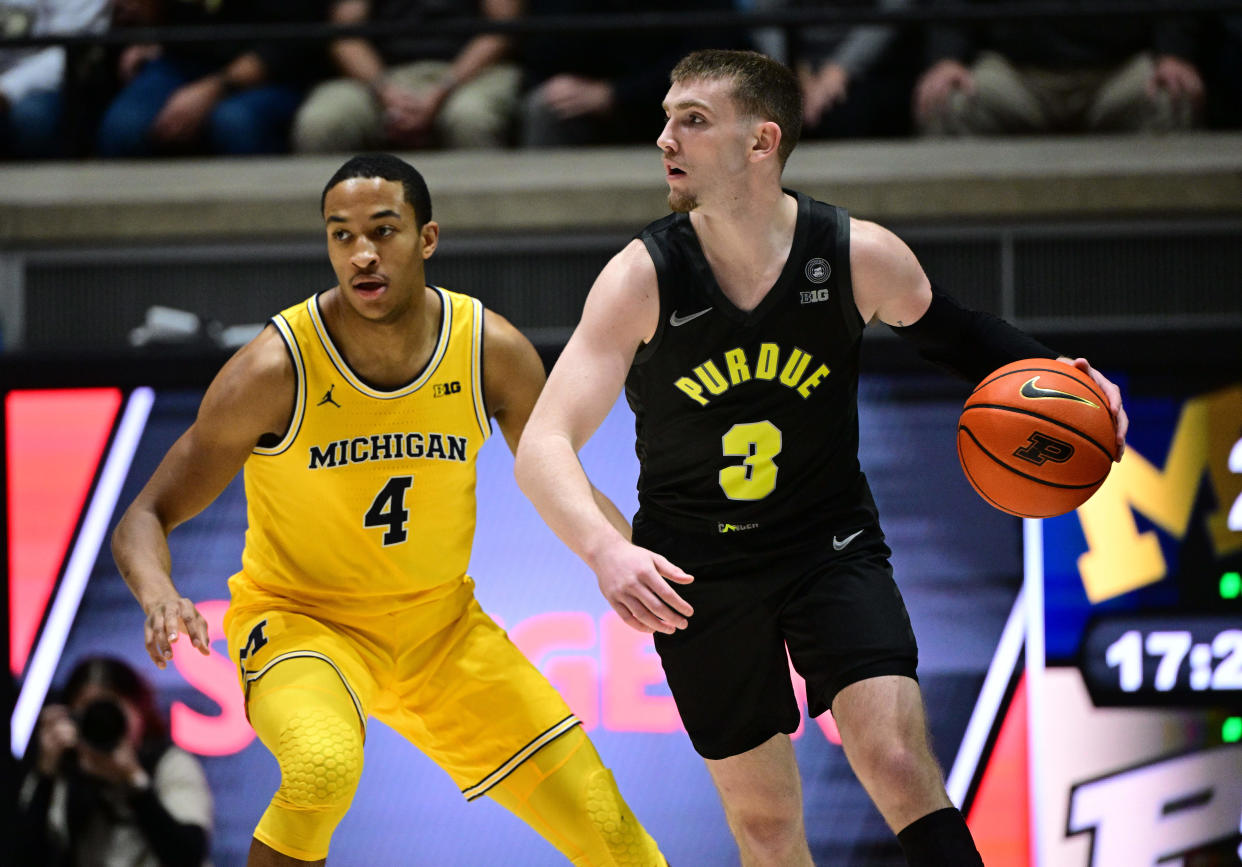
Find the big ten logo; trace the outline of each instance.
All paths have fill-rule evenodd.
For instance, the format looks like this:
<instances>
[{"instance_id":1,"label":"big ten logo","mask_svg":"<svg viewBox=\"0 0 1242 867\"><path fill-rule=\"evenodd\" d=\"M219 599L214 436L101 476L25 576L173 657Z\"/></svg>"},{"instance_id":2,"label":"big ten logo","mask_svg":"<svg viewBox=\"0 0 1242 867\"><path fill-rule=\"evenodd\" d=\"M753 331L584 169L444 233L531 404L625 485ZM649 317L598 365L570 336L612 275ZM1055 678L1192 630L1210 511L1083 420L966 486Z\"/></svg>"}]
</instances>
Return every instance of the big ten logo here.
<instances>
[{"instance_id":1,"label":"big ten logo","mask_svg":"<svg viewBox=\"0 0 1242 867\"><path fill-rule=\"evenodd\" d=\"M1183 863L1181 856L1200 849L1236 846L1242 810L1242 746L1225 745L1140 766L1076 785L1070 795L1067 835L1092 833L1090 858L1086 863L1095 867L1125 867L1163 863ZM1238 863L1230 858L1192 863Z\"/></svg>"},{"instance_id":2,"label":"big ten logo","mask_svg":"<svg viewBox=\"0 0 1242 867\"><path fill-rule=\"evenodd\" d=\"M827 288L815 290L800 291L800 300L802 304L807 304L821 302L829 300L830 292Z\"/></svg>"},{"instance_id":3,"label":"big ten logo","mask_svg":"<svg viewBox=\"0 0 1242 867\"><path fill-rule=\"evenodd\" d=\"M1136 512L1179 541L1186 537L1204 477L1215 496L1205 517L1207 533L1218 559L1242 549L1242 457L1238 444L1242 428L1242 386L1236 385L1185 401L1175 428L1162 469L1130 447L1120 463L1115 466L1103 486L1078 511L1088 549L1077 562L1088 599L1095 604L1163 579L1169 571L1155 530L1140 532L1136 519Z\"/></svg>"},{"instance_id":4,"label":"big ten logo","mask_svg":"<svg viewBox=\"0 0 1242 867\"><path fill-rule=\"evenodd\" d=\"M539 613L509 628L510 638L556 687L588 731L600 727L616 732L667 733L682 731L673 699L667 694L663 673L650 636L629 628L611 611L598 618L582 610ZM246 717L235 665L228 650L214 645L224 638L222 619L228 604L224 599L200 602L198 609L208 623L212 652L205 657L186 645L175 648L174 666L187 683L221 708L218 715L203 714L182 702L174 702L169 713L173 741L188 751L207 756L231 755L245 749L255 737ZM840 745L840 737L830 713L824 713L815 720L818 729L829 742ZM806 708L805 683L791 670L798 702ZM805 725L801 723L793 738L801 736Z\"/></svg>"},{"instance_id":5,"label":"big ten logo","mask_svg":"<svg viewBox=\"0 0 1242 867\"><path fill-rule=\"evenodd\" d=\"M433 396L438 397L453 394L461 393L461 385L460 381L449 381L449 382L433 384Z\"/></svg>"}]
</instances>

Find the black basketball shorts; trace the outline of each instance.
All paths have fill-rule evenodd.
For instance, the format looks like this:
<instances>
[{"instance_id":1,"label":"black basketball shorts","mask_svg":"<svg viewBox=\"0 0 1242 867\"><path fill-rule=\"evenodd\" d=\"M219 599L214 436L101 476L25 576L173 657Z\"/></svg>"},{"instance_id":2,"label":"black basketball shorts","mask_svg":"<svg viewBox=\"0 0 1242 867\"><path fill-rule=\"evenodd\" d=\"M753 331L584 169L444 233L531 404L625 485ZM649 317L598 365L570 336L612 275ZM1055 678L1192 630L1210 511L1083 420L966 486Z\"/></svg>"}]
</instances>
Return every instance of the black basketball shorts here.
<instances>
[{"instance_id":1,"label":"black basketball shorts","mask_svg":"<svg viewBox=\"0 0 1242 867\"><path fill-rule=\"evenodd\" d=\"M789 674L789 661L806 682L810 715L817 716L830 708L838 692L850 684L875 676L896 675L917 679L917 646L905 605L893 578L889 550L878 524L846 529L824 537L821 544L792 553L761 556L751 553L720 557L720 540L692 536L647 524L634 541L662 554L696 577L692 584L671 586L695 608L687 628L672 635L655 634L655 644L683 723L697 752L706 759L723 759L757 747L777 733L794 733L802 719Z\"/></svg>"}]
</instances>

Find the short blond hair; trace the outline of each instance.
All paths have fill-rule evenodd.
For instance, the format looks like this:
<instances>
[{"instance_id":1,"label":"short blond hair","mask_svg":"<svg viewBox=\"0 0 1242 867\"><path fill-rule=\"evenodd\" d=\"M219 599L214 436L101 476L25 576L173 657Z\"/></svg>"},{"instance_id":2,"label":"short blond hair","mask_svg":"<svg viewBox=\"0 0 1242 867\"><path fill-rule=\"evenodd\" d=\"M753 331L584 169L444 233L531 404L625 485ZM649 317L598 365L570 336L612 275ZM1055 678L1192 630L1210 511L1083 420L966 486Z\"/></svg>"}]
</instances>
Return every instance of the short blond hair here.
<instances>
[{"instance_id":1,"label":"short blond hair","mask_svg":"<svg viewBox=\"0 0 1242 867\"><path fill-rule=\"evenodd\" d=\"M693 52L679 61L670 74L671 83L677 84L693 81L731 80L734 84L732 97L739 111L745 115L776 123L782 132L777 154L782 168L798 142L801 133L803 108L801 88L797 76L790 68L759 52L744 50L706 49Z\"/></svg>"}]
</instances>

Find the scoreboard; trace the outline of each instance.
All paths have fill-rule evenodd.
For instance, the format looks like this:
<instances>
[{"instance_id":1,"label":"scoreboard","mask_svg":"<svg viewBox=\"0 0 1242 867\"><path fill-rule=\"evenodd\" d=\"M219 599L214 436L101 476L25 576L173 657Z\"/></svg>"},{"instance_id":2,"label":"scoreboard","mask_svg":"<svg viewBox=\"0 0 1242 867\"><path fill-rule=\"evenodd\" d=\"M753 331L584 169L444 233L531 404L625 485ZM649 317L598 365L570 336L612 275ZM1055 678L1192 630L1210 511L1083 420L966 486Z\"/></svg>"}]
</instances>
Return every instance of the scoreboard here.
<instances>
[{"instance_id":1,"label":"scoreboard","mask_svg":"<svg viewBox=\"0 0 1242 867\"><path fill-rule=\"evenodd\" d=\"M1027 677L1029 690L1033 862L1043 867L1238 864L1242 851L1242 380L1195 392L1173 378L1135 377L1121 383L1131 424L1127 452L1098 493L1075 513L1028 524L1025 529L1028 615Z\"/></svg>"}]
</instances>

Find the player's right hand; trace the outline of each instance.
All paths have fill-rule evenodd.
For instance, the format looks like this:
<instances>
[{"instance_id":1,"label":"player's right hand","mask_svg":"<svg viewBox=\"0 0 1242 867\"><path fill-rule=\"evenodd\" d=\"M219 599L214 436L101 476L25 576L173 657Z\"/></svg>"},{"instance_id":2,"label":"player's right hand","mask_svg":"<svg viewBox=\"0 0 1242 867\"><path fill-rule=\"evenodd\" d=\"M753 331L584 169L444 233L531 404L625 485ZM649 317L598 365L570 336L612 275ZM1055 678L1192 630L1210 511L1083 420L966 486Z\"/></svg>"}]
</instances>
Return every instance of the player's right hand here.
<instances>
[{"instance_id":1,"label":"player's right hand","mask_svg":"<svg viewBox=\"0 0 1242 867\"><path fill-rule=\"evenodd\" d=\"M693 607L672 589L668 582L687 584L693 581L693 577L657 553L625 542L613 547L593 563L601 591L614 610L625 624L641 632L670 634L689 625L687 618L693 614Z\"/></svg>"},{"instance_id":2,"label":"player's right hand","mask_svg":"<svg viewBox=\"0 0 1242 867\"><path fill-rule=\"evenodd\" d=\"M158 668L163 669L173 654L172 644L177 641L182 633L188 635L194 647L205 656L210 654L209 630L205 620L187 597L171 597L156 602L148 607L144 628L144 643L152 660Z\"/></svg>"}]
</instances>

